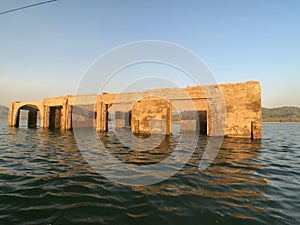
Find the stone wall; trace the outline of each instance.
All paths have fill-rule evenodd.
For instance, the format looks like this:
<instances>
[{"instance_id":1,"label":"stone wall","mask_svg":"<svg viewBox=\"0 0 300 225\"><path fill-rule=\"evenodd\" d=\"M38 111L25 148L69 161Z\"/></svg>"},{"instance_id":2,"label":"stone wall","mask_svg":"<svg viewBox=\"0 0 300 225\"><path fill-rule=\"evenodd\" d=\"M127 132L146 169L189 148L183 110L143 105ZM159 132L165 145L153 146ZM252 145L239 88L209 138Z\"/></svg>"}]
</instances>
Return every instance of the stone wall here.
<instances>
[{"instance_id":1,"label":"stone wall","mask_svg":"<svg viewBox=\"0 0 300 225\"><path fill-rule=\"evenodd\" d=\"M262 119L261 96L261 91L259 82L248 82L240 84L228 84L220 85L224 98L226 106L226 135L232 137L246 137L251 138L251 136L256 139L262 137Z\"/></svg>"},{"instance_id":2,"label":"stone wall","mask_svg":"<svg viewBox=\"0 0 300 225\"><path fill-rule=\"evenodd\" d=\"M55 98L47 98L42 101L32 102L15 102L10 104L8 123L9 126L16 126L19 110L23 107L35 107L40 111L41 123L41 127L50 128L50 110L54 107L58 107L60 111L59 117L55 118L55 125L60 124L60 129L64 130L72 128L72 116L74 121L79 121L81 125L94 126L99 131L107 131L108 123L108 112L115 112L116 118L116 127L123 127L130 126L133 133L148 133L155 132L159 133L164 131L169 135L172 129L171 122L172 110L178 110L183 117L181 124L181 129L197 129L202 126L202 131L206 128L208 136L216 136L224 134L230 137L262 138L262 120L261 97L261 91L259 82L255 81L241 83L187 87L182 89L176 88L157 89L140 92L113 94L103 93L99 95L64 96ZM197 114L198 119L187 117L188 112ZM74 107L80 110L74 111ZM29 123L33 125L33 120ZM201 123L197 125L197 120Z\"/></svg>"},{"instance_id":3,"label":"stone wall","mask_svg":"<svg viewBox=\"0 0 300 225\"><path fill-rule=\"evenodd\" d=\"M171 134L171 118L172 114L170 104L168 101L161 99L149 99L145 98L135 103L132 109L131 114L131 129L133 133L156 134Z\"/></svg>"}]
</instances>

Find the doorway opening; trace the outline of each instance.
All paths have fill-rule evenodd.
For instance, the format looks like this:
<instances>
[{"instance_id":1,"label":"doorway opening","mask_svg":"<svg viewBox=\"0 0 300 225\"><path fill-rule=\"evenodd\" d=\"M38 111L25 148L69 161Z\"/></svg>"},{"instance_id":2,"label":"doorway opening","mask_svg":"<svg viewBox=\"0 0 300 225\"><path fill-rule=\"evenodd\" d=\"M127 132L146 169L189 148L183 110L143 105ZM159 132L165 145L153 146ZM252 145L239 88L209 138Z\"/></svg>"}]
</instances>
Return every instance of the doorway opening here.
<instances>
[{"instance_id":1,"label":"doorway opening","mask_svg":"<svg viewBox=\"0 0 300 225\"><path fill-rule=\"evenodd\" d=\"M200 135L206 135L207 137L207 111L198 111L198 117L197 130L199 130Z\"/></svg>"},{"instance_id":2,"label":"doorway opening","mask_svg":"<svg viewBox=\"0 0 300 225\"><path fill-rule=\"evenodd\" d=\"M131 119L132 115L131 114L131 110L125 113L125 128L131 129Z\"/></svg>"},{"instance_id":3,"label":"doorway opening","mask_svg":"<svg viewBox=\"0 0 300 225\"><path fill-rule=\"evenodd\" d=\"M52 129L59 129L61 126L61 114L62 106L53 106L55 107L50 107L49 122L49 128Z\"/></svg>"},{"instance_id":4,"label":"doorway opening","mask_svg":"<svg viewBox=\"0 0 300 225\"><path fill-rule=\"evenodd\" d=\"M106 128L107 126L106 131L113 131L115 127L115 120L116 112L112 111L107 111L106 114L106 119L107 123Z\"/></svg>"},{"instance_id":5,"label":"doorway opening","mask_svg":"<svg viewBox=\"0 0 300 225\"><path fill-rule=\"evenodd\" d=\"M20 108L17 113L16 122L15 127L20 127L18 126L32 128L36 128L40 126L40 112L37 106L31 105L27 105L20 107Z\"/></svg>"},{"instance_id":6,"label":"doorway opening","mask_svg":"<svg viewBox=\"0 0 300 225\"><path fill-rule=\"evenodd\" d=\"M172 110L172 134L176 134L180 133L180 123L181 125L180 116L180 112L181 114L180 110Z\"/></svg>"}]
</instances>

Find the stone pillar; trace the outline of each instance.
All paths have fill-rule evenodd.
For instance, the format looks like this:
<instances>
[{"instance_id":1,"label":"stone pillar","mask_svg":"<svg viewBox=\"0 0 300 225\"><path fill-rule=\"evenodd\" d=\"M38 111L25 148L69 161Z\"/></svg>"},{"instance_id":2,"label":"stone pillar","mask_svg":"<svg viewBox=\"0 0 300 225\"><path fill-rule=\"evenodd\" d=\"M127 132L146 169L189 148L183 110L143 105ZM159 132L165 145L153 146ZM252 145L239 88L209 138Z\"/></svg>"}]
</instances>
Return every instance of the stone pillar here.
<instances>
[{"instance_id":1,"label":"stone pillar","mask_svg":"<svg viewBox=\"0 0 300 225\"><path fill-rule=\"evenodd\" d=\"M35 110L29 110L28 113L28 127L31 128L36 128L37 126L37 111Z\"/></svg>"},{"instance_id":2,"label":"stone pillar","mask_svg":"<svg viewBox=\"0 0 300 225\"><path fill-rule=\"evenodd\" d=\"M225 124L226 120L226 113L222 107L222 104L219 102L215 102L211 101L209 102L208 121L208 135L211 136L222 136L226 135L226 128ZM220 101L220 99L215 99L218 101Z\"/></svg>"},{"instance_id":3,"label":"stone pillar","mask_svg":"<svg viewBox=\"0 0 300 225\"><path fill-rule=\"evenodd\" d=\"M68 105L67 107L67 111L66 124L66 129L68 130L72 129L72 106Z\"/></svg>"},{"instance_id":4,"label":"stone pillar","mask_svg":"<svg viewBox=\"0 0 300 225\"><path fill-rule=\"evenodd\" d=\"M262 135L262 129L261 122L259 121L251 121L251 139L261 139Z\"/></svg>"},{"instance_id":5,"label":"stone pillar","mask_svg":"<svg viewBox=\"0 0 300 225\"><path fill-rule=\"evenodd\" d=\"M97 126L97 102L94 106L93 117L93 127L96 128Z\"/></svg>"},{"instance_id":6,"label":"stone pillar","mask_svg":"<svg viewBox=\"0 0 300 225\"><path fill-rule=\"evenodd\" d=\"M40 121L43 121L43 128L49 128L50 126L49 122L50 120L50 107L45 105L44 106L43 120ZM42 113L41 116L42 118Z\"/></svg>"},{"instance_id":7,"label":"stone pillar","mask_svg":"<svg viewBox=\"0 0 300 225\"><path fill-rule=\"evenodd\" d=\"M104 132L106 132L108 129L108 117L107 119L108 113L108 105L101 101L100 100L97 104L96 109L97 107L96 116L96 127L97 131Z\"/></svg>"},{"instance_id":8,"label":"stone pillar","mask_svg":"<svg viewBox=\"0 0 300 225\"><path fill-rule=\"evenodd\" d=\"M68 118L67 120L68 114L68 99L63 99L62 104L61 112L60 125L60 129L64 131L65 130L67 129L67 122Z\"/></svg>"},{"instance_id":9,"label":"stone pillar","mask_svg":"<svg viewBox=\"0 0 300 225\"><path fill-rule=\"evenodd\" d=\"M44 125L44 105L42 104L39 108L40 123L40 124L41 129Z\"/></svg>"},{"instance_id":10,"label":"stone pillar","mask_svg":"<svg viewBox=\"0 0 300 225\"><path fill-rule=\"evenodd\" d=\"M14 119L15 121L14 117L15 113L14 110L15 102L11 102L13 103L10 103L9 107L8 116L8 126L15 126Z\"/></svg>"},{"instance_id":11,"label":"stone pillar","mask_svg":"<svg viewBox=\"0 0 300 225\"><path fill-rule=\"evenodd\" d=\"M207 136L212 136L212 123L213 125L212 120L212 114L211 110L212 104L211 100L208 100L208 104L207 117Z\"/></svg>"},{"instance_id":12,"label":"stone pillar","mask_svg":"<svg viewBox=\"0 0 300 225\"><path fill-rule=\"evenodd\" d=\"M95 112L95 126L97 131L101 130L100 129L100 108L101 102L97 100L96 104L95 109L96 107Z\"/></svg>"},{"instance_id":13,"label":"stone pillar","mask_svg":"<svg viewBox=\"0 0 300 225\"><path fill-rule=\"evenodd\" d=\"M140 101L139 101L135 103L131 111L131 132L134 133L140 133L139 126L140 128L140 115L139 111L141 103Z\"/></svg>"},{"instance_id":14,"label":"stone pillar","mask_svg":"<svg viewBox=\"0 0 300 225\"><path fill-rule=\"evenodd\" d=\"M20 115L20 111L19 108L16 115L17 116L13 118L13 126L18 127L19 127Z\"/></svg>"},{"instance_id":15,"label":"stone pillar","mask_svg":"<svg viewBox=\"0 0 300 225\"><path fill-rule=\"evenodd\" d=\"M166 119L167 117L166 122L166 131L167 135L173 134L172 133L172 105L169 101L167 104L167 114Z\"/></svg>"}]
</instances>

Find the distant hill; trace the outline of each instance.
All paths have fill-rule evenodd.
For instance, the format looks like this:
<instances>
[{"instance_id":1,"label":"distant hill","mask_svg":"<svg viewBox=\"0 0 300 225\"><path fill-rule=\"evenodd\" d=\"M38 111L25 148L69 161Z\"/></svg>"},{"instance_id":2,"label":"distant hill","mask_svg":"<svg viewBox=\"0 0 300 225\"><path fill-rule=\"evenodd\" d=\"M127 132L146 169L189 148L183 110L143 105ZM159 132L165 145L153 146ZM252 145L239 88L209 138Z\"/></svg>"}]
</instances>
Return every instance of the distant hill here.
<instances>
[{"instance_id":1,"label":"distant hill","mask_svg":"<svg viewBox=\"0 0 300 225\"><path fill-rule=\"evenodd\" d=\"M9 111L8 107L0 105L0 119L7 119L8 113L8 109Z\"/></svg>"},{"instance_id":2,"label":"distant hill","mask_svg":"<svg viewBox=\"0 0 300 225\"><path fill-rule=\"evenodd\" d=\"M8 114L9 108L5 106L0 105L0 119L6 119L8 118ZM28 113L28 111L26 110L21 110L20 114L20 118L21 120L26 119L27 119Z\"/></svg>"},{"instance_id":3,"label":"distant hill","mask_svg":"<svg viewBox=\"0 0 300 225\"><path fill-rule=\"evenodd\" d=\"M286 106L285 107L273 108L262 108L262 112L263 122L300 122L300 108L296 107Z\"/></svg>"}]
</instances>

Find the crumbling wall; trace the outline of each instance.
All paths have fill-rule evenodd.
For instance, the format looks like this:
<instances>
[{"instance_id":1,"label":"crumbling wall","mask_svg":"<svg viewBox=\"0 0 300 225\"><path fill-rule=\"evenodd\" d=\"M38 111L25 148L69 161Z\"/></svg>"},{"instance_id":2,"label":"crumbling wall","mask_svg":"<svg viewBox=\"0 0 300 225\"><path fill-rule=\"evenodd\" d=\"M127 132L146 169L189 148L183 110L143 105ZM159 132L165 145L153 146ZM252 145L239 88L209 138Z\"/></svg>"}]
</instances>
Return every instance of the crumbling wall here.
<instances>
[{"instance_id":1,"label":"crumbling wall","mask_svg":"<svg viewBox=\"0 0 300 225\"><path fill-rule=\"evenodd\" d=\"M230 137L242 137L258 139L262 137L262 119L261 96L261 90L259 82L253 81L248 81L250 82L231 84L224 84L220 85L221 90L223 94L226 106L226 130L225 134Z\"/></svg>"},{"instance_id":2,"label":"crumbling wall","mask_svg":"<svg viewBox=\"0 0 300 225\"><path fill-rule=\"evenodd\" d=\"M152 134L150 133L159 134L171 134L171 118L172 114L171 110L171 106L169 102L165 100L159 99L144 99L135 103L132 109L131 113L131 124L132 132L135 133Z\"/></svg>"},{"instance_id":3,"label":"crumbling wall","mask_svg":"<svg viewBox=\"0 0 300 225\"><path fill-rule=\"evenodd\" d=\"M72 128L72 114L80 120L89 121L89 126L95 126L98 131L107 131L108 112L112 111L116 112L117 118L117 126L122 127L130 125L133 133L162 133L170 134L172 129L172 110L175 109L181 112L197 111L197 113L202 112L201 120L207 127L207 136L217 136L220 134L224 134L229 137L240 137L257 139L262 137L262 119L261 96L261 90L259 82L255 81L250 81L242 83L200 86L187 87L182 89L174 88L158 89L141 92L114 94L103 93L99 95L64 96L55 98L47 98L42 101L32 102L15 102L10 104L8 123L9 127L17 125L18 111L23 105L35 105L39 109L41 120L41 127L49 128L50 107L60 107L60 128L64 130ZM185 115L186 120L181 123L187 123L186 130L193 123L192 127L198 126L186 115ZM75 111L75 106L85 105L82 109ZM204 114L207 118L205 122Z\"/></svg>"}]
</instances>

